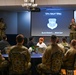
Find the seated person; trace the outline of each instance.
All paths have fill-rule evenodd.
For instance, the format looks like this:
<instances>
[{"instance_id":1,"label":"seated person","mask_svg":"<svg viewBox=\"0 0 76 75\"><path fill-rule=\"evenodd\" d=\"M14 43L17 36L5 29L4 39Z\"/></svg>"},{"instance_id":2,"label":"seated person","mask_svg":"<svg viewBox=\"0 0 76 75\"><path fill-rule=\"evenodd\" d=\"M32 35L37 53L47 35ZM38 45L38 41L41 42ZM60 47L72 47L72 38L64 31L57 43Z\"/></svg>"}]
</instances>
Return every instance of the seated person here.
<instances>
[{"instance_id":1,"label":"seated person","mask_svg":"<svg viewBox=\"0 0 76 75\"><path fill-rule=\"evenodd\" d=\"M60 40L57 36L57 45L63 49L63 53L65 53L65 51L64 47L60 42Z\"/></svg>"},{"instance_id":2,"label":"seated person","mask_svg":"<svg viewBox=\"0 0 76 75\"><path fill-rule=\"evenodd\" d=\"M10 62L11 54L13 52L24 52L25 56L27 57L25 63L25 69L28 70L30 69L31 65L30 60L31 62L31 58L27 48L24 46L23 47L24 40L24 36L21 34L20 34L16 36L16 40L17 44L14 46L10 47L9 57L8 58L10 63L11 61Z\"/></svg>"},{"instance_id":3,"label":"seated person","mask_svg":"<svg viewBox=\"0 0 76 75\"><path fill-rule=\"evenodd\" d=\"M53 75L55 74L55 75L59 75L57 74L59 71L58 68L62 66L60 64L62 64L62 62L61 62L55 65L55 64L54 65L51 65L52 61L51 59L53 54L57 52L61 53L62 56L63 56L63 50L57 45L56 40L57 40L57 37L54 35L51 36L51 44L46 49L44 53L42 58L42 63L37 66L37 69L40 74L41 75L42 72L44 74L44 72L45 72L47 71L50 70L51 73L53 73ZM54 71L52 72L51 70L54 68L54 69L57 69L58 72L54 72ZM55 61L56 59L60 60L60 59L56 58L56 55L55 58L54 58L55 60L54 61ZM60 57L62 61L62 57ZM55 66L53 67L53 66ZM53 63L54 63L54 62ZM56 74L55 74L56 73Z\"/></svg>"},{"instance_id":4,"label":"seated person","mask_svg":"<svg viewBox=\"0 0 76 75\"><path fill-rule=\"evenodd\" d=\"M64 67L68 68L69 66L69 68L73 67L74 63L74 56L76 53L76 40L73 39L71 42L71 46L69 50L65 53L64 58L64 65L63 63Z\"/></svg>"},{"instance_id":5,"label":"seated person","mask_svg":"<svg viewBox=\"0 0 76 75\"><path fill-rule=\"evenodd\" d=\"M64 46L69 46L68 41L67 43L66 38L62 38L62 40L61 44Z\"/></svg>"},{"instance_id":6,"label":"seated person","mask_svg":"<svg viewBox=\"0 0 76 75\"><path fill-rule=\"evenodd\" d=\"M41 48L45 48L46 50L47 47L45 43L44 44L44 39L45 38L41 37L40 36L39 41L37 44L38 47Z\"/></svg>"},{"instance_id":7,"label":"seated person","mask_svg":"<svg viewBox=\"0 0 76 75\"><path fill-rule=\"evenodd\" d=\"M45 38L41 37L40 36L39 41L37 44L38 48L39 46L38 51L40 53L44 53L44 52L47 47L45 43L44 44L44 39Z\"/></svg>"},{"instance_id":8,"label":"seated person","mask_svg":"<svg viewBox=\"0 0 76 75\"><path fill-rule=\"evenodd\" d=\"M2 56L1 51L0 49L0 63L6 59Z\"/></svg>"},{"instance_id":9,"label":"seated person","mask_svg":"<svg viewBox=\"0 0 76 75\"><path fill-rule=\"evenodd\" d=\"M2 56L1 51L0 49L0 70L3 69L1 70L5 69L6 70L8 66L8 62L9 61L5 60L6 59Z\"/></svg>"},{"instance_id":10,"label":"seated person","mask_svg":"<svg viewBox=\"0 0 76 75\"><path fill-rule=\"evenodd\" d=\"M24 42L23 45L28 48L27 42L28 44L28 40L25 36L24 38Z\"/></svg>"},{"instance_id":11,"label":"seated person","mask_svg":"<svg viewBox=\"0 0 76 75\"><path fill-rule=\"evenodd\" d=\"M2 38L2 40L0 42L0 49L2 54L6 53L5 48L10 46L9 42L7 40L7 36L5 34Z\"/></svg>"},{"instance_id":12,"label":"seated person","mask_svg":"<svg viewBox=\"0 0 76 75\"><path fill-rule=\"evenodd\" d=\"M29 48L35 46L34 41L34 37L30 36L32 37L29 37L29 41L27 45L28 47Z\"/></svg>"}]
</instances>

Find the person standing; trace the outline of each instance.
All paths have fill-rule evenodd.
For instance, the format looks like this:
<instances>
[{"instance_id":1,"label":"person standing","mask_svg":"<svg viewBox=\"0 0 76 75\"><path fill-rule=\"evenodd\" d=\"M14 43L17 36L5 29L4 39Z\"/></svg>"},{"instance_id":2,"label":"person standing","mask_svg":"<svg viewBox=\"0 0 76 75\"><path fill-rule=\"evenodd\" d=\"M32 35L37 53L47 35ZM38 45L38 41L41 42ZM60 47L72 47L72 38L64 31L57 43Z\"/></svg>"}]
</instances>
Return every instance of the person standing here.
<instances>
[{"instance_id":1,"label":"person standing","mask_svg":"<svg viewBox=\"0 0 76 75\"><path fill-rule=\"evenodd\" d=\"M0 36L3 37L1 36L5 35L6 25L4 22L4 19L2 18L0 18Z\"/></svg>"},{"instance_id":2,"label":"person standing","mask_svg":"<svg viewBox=\"0 0 76 75\"><path fill-rule=\"evenodd\" d=\"M76 26L75 19L72 19L69 27L70 31L70 42L72 39L76 39Z\"/></svg>"}]
</instances>

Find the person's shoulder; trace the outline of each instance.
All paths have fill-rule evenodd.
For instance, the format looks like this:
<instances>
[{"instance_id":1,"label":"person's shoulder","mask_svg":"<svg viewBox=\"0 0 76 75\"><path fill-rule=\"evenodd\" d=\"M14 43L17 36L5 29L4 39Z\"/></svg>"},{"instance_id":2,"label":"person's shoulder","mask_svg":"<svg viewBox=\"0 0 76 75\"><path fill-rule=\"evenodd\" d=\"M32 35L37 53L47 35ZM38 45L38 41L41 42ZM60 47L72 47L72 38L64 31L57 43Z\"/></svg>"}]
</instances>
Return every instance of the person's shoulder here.
<instances>
[{"instance_id":1,"label":"person's shoulder","mask_svg":"<svg viewBox=\"0 0 76 75\"><path fill-rule=\"evenodd\" d=\"M72 23L69 24L72 25Z\"/></svg>"},{"instance_id":2,"label":"person's shoulder","mask_svg":"<svg viewBox=\"0 0 76 75\"><path fill-rule=\"evenodd\" d=\"M58 50L63 53L65 52L64 47L62 45L58 45Z\"/></svg>"},{"instance_id":3,"label":"person's shoulder","mask_svg":"<svg viewBox=\"0 0 76 75\"><path fill-rule=\"evenodd\" d=\"M36 44L39 45L39 42Z\"/></svg>"},{"instance_id":4,"label":"person's shoulder","mask_svg":"<svg viewBox=\"0 0 76 75\"><path fill-rule=\"evenodd\" d=\"M10 46L7 52L8 52L8 54L12 52L15 47L15 44L14 46Z\"/></svg>"},{"instance_id":5,"label":"person's shoulder","mask_svg":"<svg viewBox=\"0 0 76 75\"><path fill-rule=\"evenodd\" d=\"M48 46L47 46L46 50L49 51L47 50L51 50L52 46L50 45Z\"/></svg>"},{"instance_id":6,"label":"person's shoulder","mask_svg":"<svg viewBox=\"0 0 76 75\"><path fill-rule=\"evenodd\" d=\"M22 49L28 50L28 48L24 46L22 46Z\"/></svg>"},{"instance_id":7,"label":"person's shoulder","mask_svg":"<svg viewBox=\"0 0 76 75\"><path fill-rule=\"evenodd\" d=\"M11 45L10 50L16 47L15 45L13 46L12 47Z\"/></svg>"}]
</instances>

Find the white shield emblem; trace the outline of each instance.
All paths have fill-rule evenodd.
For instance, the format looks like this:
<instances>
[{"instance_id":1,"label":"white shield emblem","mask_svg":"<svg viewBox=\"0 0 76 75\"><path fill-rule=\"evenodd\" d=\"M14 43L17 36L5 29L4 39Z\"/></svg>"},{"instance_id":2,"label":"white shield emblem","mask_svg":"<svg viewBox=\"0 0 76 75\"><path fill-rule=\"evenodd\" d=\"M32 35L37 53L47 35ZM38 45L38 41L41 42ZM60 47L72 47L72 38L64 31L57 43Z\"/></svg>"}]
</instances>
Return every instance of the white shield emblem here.
<instances>
[{"instance_id":1,"label":"white shield emblem","mask_svg":"<svg viewBox=\"0 0 76 75\"><path fill-rule=\"evenodd\" d=\"M57 26L56 19L54 18L50 18L48 19L49 23L48 22L47 27L51 29L55 29Z\"/></svg>"}]
</instances>

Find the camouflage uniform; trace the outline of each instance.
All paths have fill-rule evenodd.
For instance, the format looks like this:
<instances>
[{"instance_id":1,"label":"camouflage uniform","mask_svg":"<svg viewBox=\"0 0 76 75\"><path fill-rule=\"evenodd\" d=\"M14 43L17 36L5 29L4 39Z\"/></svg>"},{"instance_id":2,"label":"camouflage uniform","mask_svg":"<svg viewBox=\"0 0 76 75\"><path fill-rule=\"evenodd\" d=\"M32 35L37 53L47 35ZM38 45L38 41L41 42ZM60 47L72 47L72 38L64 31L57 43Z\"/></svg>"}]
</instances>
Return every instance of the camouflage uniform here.
<instances>
[{"instance_id":1,"label":"camouflage uniform","mask_svg":"<svg viewBox=\"0 0 76 75\"><path fill-rule=\"evenodd\" d=\"M67 67L71 67L70 68L74 65L74 56L76 53L76 49L75 49L72 47L65 53L64 58L64 65L63 66L67 68Z\"/></svg>"},{"instance_id":2,"label":"camouflage uniform","mask_svg":"<svg viewBox=\"0 0 76 75\"><path fill-rule=\"evenodd\" d=\"M76 23L70 23L69 30L70 28L70 40L75 39L76 39Z\"/></svg>"},{"instance_id":3,"label":"camouflage uniform","mask_svg":"<svg viewBox=\"0 0 76 75\"><path fill-rule=\"evenodd\" d=\"M63 55L63 50L56 44L54 45L52 45L48 46L43 55L42 59L42 63L37 66L38 70L39 73L43 73L41 71L51 70L50 69L51 61L50 57L51 59L51 55L58 51L62 53Z\"/></svg>"},{"instance_id":4,"label":"camouflage uniform","mask_svg":"<svg viewBox=\"0 0 76 75\"><path fill-rule=\"evenodd\" d=\"M7 60L5 60L5 59L0 52L0 71L5 69L5 71L8 66L9 65Z\"/></svg>"},{"instance_id":5,"label":"camouflage uniform","mask_svg":"<svg viewBox=\"0 0 76 75\"><path fill-rule=\"evenodd\" d=\"M28 70L30 69L31 65L30 60L31 62L31 58L27 48L24 46L20 45L17 45L13 46L10 48L9 57L8 58L11 63L10 58L11 55L10 54L13 52L23 52L24 50L24 53L26 56L25 69ZM12 51L12 49L13 49L13 50Z\"/></svg>"},{"instance_id":6,"label":"camouflage uniform","mask_svg":"<svg viewBox=\"0 0 76 75\"><path fill-rule=\"evenodd\" d=\"M0 23L0 36L3 37L1 36L5 35L5 31L6 27L5 23L1 22Z\"/></svg>"}]
</instances>

